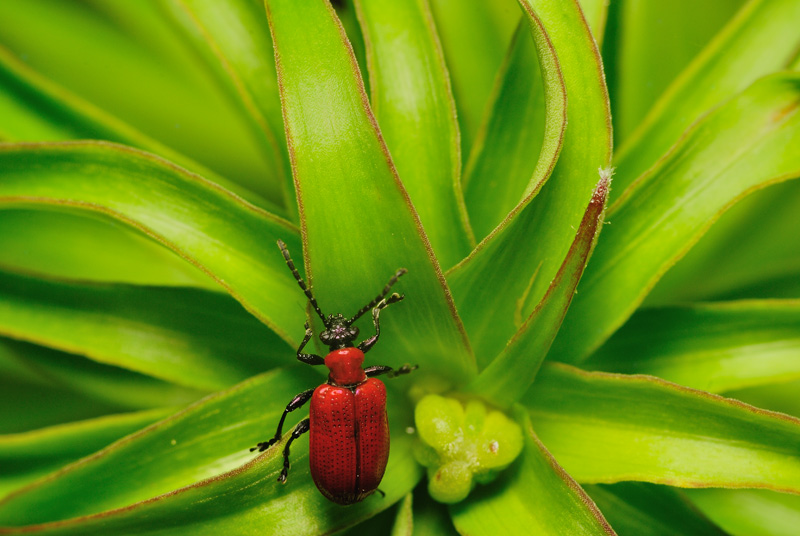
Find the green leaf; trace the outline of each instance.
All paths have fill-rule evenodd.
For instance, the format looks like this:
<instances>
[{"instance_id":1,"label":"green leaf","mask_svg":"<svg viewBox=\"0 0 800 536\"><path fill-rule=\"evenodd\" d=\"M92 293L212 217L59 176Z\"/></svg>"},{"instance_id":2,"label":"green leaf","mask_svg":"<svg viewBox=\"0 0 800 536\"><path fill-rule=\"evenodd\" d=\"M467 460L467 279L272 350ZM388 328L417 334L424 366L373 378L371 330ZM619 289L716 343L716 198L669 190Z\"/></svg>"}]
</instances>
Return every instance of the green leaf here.
<instances>
[{"instance_id":1,"label":"green leaf","mask_svg":"<svg viewBox=\"0 0 800 536\"><path fill-rule=\"evenodd\" d=\"M619 483L612 485L584 485L584 489L595 502L618 533L625 536L722 536L726 534L699 512L692 505L683 495L673 488L641 483Z\"/></svg>"},{"instance_id":2,"label":"green leaf","mask_svg":"<svg viewBox=\"0 0 800 536\"><path fill-rule=\"evenodd\" d=\"M525 447L518 463L506 473L510 475L489 486L477 488L470 497L460 503L449 506L455 525L460 533L473 535L490 534L535 534L540 535L587 534L615 534L591 499L555 460L535 434L529 419L524 412L518 412L525 431Z\"/></svg>"},{"instance_id":3,"label":"green leaf","mask_svg":"<svg viewBox=\"0 0 800 536\"><path fill-rule=\"evenodd\" d=\"M276 203L282 203L280 192L282 186L263 161L238 110L199 66L192 52L175 37L174 30L159 11L159 6L153 2L96 2L94 6L79 3L38 0L7 0L0 7L0 42L37 72L163 143L253 190Z\"/></svg>"},{"instance_id":4,"label":"green leaf","mask_svg":"<svg viewBox=\"0 0 800 536\"><path fill-rule=\"evenodd\" d=\"M800 523L800 496L761 490L741 490L707 489L705 490L687 490L688 497L707 515L733 536L794 536Z\"/></svg>"},{"instance_id":5,"label":"green leaf","mask_svg":"<svg viewBox=\"0 0 800 536\"><path fill-rule=\"evenodd\" d=\"M795 55L800 44L800 33L796 31L800 18L800 4L794 0L751 0L674 82L652 108L649 114L616 154L615 163L617 167L616 188L620 193L626 191L633 181L654 164L679 138L684 131L706 111L734 96L762 76L786 68ZM681 17L685 18L685 12L681 12Z\"/></svg>"},{"instance_id":6,"label":"green leaf","mask_svg":"<svg viewBox=\"0 0 800 536\"><path fill-rule=\"evenodd\" d=\"M259 195L217 174L178 152L143 134L132 127L54 83L41 76L0 46L0 139L7 141L56 141L83 138L101 139L126 144L155 153L208 178L263 208L279 212L283 210Z\"/></svg>"},{"instance_id":7,"label":"green leaf","mask_svg":"<svg viewBox=\"0 0 800 536\"><path fill-rule=\"evenodd\" d=\"M399 267L408 268L408 273L395 288L408 298L384 315L383 341L374 351L376 363L400 364L411 359L426 373L437 370L457 381L475 371L468 343L438 265L405 190L399 180L366 101L366 97L355 62L333 10L326 2L317 1L300 4L289 0L268 0L266 4L276 49L287 134L300 207L306 262L316 296L325 314L353 314L377 294ZM364 318L361 324L363 333L372 329Z\"/></svg>"},{"instance_id":8,"label":"green leaf","mask_svg":"<svg viewBox=\"0 0 800 536\"><path fill-rule=\"evenodd\" d=\"M610 483L633 480L687 487L764 488L800 494L800 419L756 408L735 400L687 388L652 377L585 372L566 365L553 364L543 367L526 400L537 433L570 475L581 483Z\"/></svg>"},{"instance_id":9,"label":"green leaf","mask_svg":"<svg viewBox=\"0 0 800 536\"><path fill-rule=\"evenodd\" d=\"M171 12L200 50L216 76L224 85L251 124L256 138L260 145L260 153L272 175L271 180L282 186L283 204L293 216L297 215L282 121L278 84L274 63L271 56L272 44L263 4L252 0L238 0L222 2L210 0L171 0L168 5Z\"/></svg>"},{"instance_id":10,"label":"green leaf","mask_svg":"<svg viewBox=\"0 0 800 536\"><path fill-rule=\"evenodd\" d=\"M293 343L301 338L304 316L302 307L305 303L275 244L279 238L294 246L300 244L293 226L202 179L155 157L125 147L95 142L0 146L0 205L7 207L46 207L101 215L132 227L164 245L211 276L247 309L284 339Z\"/></svg>"},{"instance_id":11,"label":"green leaf","mask_svg":"<svg viewBox=\"0 0 800 536\"><path fill-rule=\"evenodd\" d=\"M483 239L506 218L517 205L528 200L522 196L531 183L533 191L547 179L561 146L566 119L566 93L555 53L539 23L531 26L522 22L515 34L508 54L501 68L482 123L465 168L465 197L472 225L478 238ZM547 81L543 80L536 54L537 50L548 67L546 71ZM540 150L539 160L534 160L530 155Z\"/></svg>"},{"instance_id":12,"label":"green leaf","mask_svg":"<svg viewBox=\"0 0 800 536\"><path fill-rule=\"evenodd\" d=\"M608 15L609 3L605 0L579 0L582 11L595 39L599 46L602 46L606 27L606 23Z\"/></svg>"},{"instance_id":13,"label":"green leaf","mask_svg":"<svg viewBox=\"0 0 800 536\"><path fill-rule=\"evenodd\" d=\"M129 283L142 285L187 286L218 288L215 282L195 266L185 261L157 243L130 229L86 214L4 207L0 212L0 228L10 230L0 234L0 266L16 271L40 274L45 276L77 280Z\"/></svg>"},{"instance_id":14,"label":"green leaf","mask_svg":"<svg viewBox=\"0 0 800 536\"><path fill-rule=\"evenodd\" d=\"M686 386L716 393L765 384L780 383L800 378L800 363L797 358L800 347L800 301L747 301L640 310L588 360L581 365L586 369L612 372L649 374Z\"/></svg>"},{"instance_id":15,"label":"green leaf","mask_svg":"<svg viewBox=\"0 0 800 536\"><path fill-rule=\"evenodd\" d=\"M81 356L58 351L34 344L0 337L0 370L7 381L17 381L35 386L34 393L43 388L52 388L58 391L67 390L104 405L116 407L121 410L158 408L168 406L185 405L206 395L209 391L188 388L163 381L153 377L110 365L99 363ZM9 400L8 415L23 414L29 410L27 397ZM42 412L46 413L48 409L43 407Z\"/></svg>"},{"instance_id":16,"label":"green leaf","mask_svg":"<svg viewBox=\"0 0 800 536\"><path fill-rule=\"evenodd\" d=\"M427 0L355 0L367 49L367 58L370 74L371 104L398 173L414 205L439 262L446 268L451 267L466 256L475 244L468 223L460 186L461 159L455 106L441 48L438 42Z\"/></svg>"},{"instance_id":17,"label":"green leaf","mask_svg":"<svg viewBox=\"0 0 800 536\"><path fill-rule=\"evenodd\" d=\"M169 411L161 408L147 411L106 416L90 420L55 426L23 433L0 436L0 499L5 497L12 491L72 462L99 450L116 440L138 430L167 415Z\"/></svg>"},{"instance_id":18,"label":"green leaf","mask_svg":"<svg viewBox=\"0 0 800 536\"><path fill-rule=\"evenodd\" d=\"M520 19L520 13L514 0L497 0L490 2L479 0L431 0L431 6L442 43L457 106L461 137L462 154L469 154L483 115L486 104L491 92L496 72L502 62L515 27Z\"/></svg>"},{"instance_id":19,"label":"green leaf","mask_svg":"<svg viewBox=\"0 0 800 536\"><path fill-rule=\"evenodd\" d=\"M658 98L680 72L697 56L720 29L726 24L745 2L741 0L707 0L700 4L691 0L673 0L669 2L644 2L633 0L620 1L617 40L614 80L608 84L616 89L612 93L612 108L617 142L627 139L642 120Z\"/></svg>"},{"instance_id":20,"label":"green leaf","mask_svg":"<svg viewBox=\"0 0 800 536\"><path fill-rule=\"evenodd\" d=\"M410 491L398 506L395 522L392 528L391 536L412 536L414 529L412 504L413 504L412 494Z\"/></svg>"},{"instance_id":21,"label":"green leaf","mask_svg":"<svg viewBox=\"0 0 800 536\"><path fill-rule=\"evenodd\" d=\"M480 365L484 366L499 353L517 329L514 321L517 308L516 298L527 294L531 307L520 312L524 317L543 296L565 257L592 194L599 168L605 168L609 163L611 137L607 98L596 46L576 2L526 1L522 3L536 37L559 54L556 62L547 62L540 46L540 60L546 88L550 85L555 95L562 95L566 88L568 122L558 163L552 168L558 153L559 140L545 135L547 158L540 160L535 174L523 195L523 200L500 226L481 243L467 259L448 273L448 279ZM563 126L563 101L555 100L548 104L547 120L556 135ZM563 73L563 86L559 89L558 65ZM544 186L541 185L551 169L553 174Z\"/></svg>"},{"instance_id":22,"label":"green leaf","mask_svg":"<svg viewBox=\"0 0 800 536\"><path fill-rule=\"evenodd\" d=\"M35 364L41 352L46 350L36 346L0 338L0 413L3 417L0 421L0 433L17 433L71 421L86 419L131 410L129 405L96 397L93 393L76 390L73 384L64 385L57 379L48 378L46 374L39 374L36 368L30 369L31 360Z\"/></svg>"},{"instance_id":23,"label":"green leaf","mask_svg":"<svg viewBox=\"0 0 800 536\"><path fill-rule=\"evenodd\" d=\"M467 388L502 407L508 407L522 396L533 382L567 311L581 276L591 254L602 226L603 214L610 185L610 174L606 173L599 181L567 255L545 295L522 325L503 351L491 363Z\"/></svg>"},{"instance_id":24,"label":"green leaf","mask_svg":"<svg viewBox=\"0 0 800 536\"><path fill-rule=\"evenodd\" d=\"M596 250L552 350L554 359L570 362L580 361L603 343L630 315L664 272L690 249L725 209L755 189L800 175L800 152L788 149L800 143L800 114L796 111L800 100L800 73L784 73L765 78L694 126L668 156L609 207L607 217L610 224Z\"/></svg>"},{"instance_id":25,"label":"green leaf","mask_svg":"<svg viewBox=\"0 0 800 536\"><path fill-rule=\"evenodd\" d=\"M415 488L413 498L413 536L456 536L459 534L453 525L447 506L432 499L427 491L427 487L424 482Z\"/></svg>"},{"instance_id":26,"label":"green leaf","mask_svg":"<svg viewBox=\"0 0 800 536\"><path fill-rule=\"evenodd\" d=\"M71 283L63 281L40 279L0 270L0 334L73 353L182 385L199 389L215 390L229 386L278 364L291 362L292 349L227 295L197 289Z\"/></svg>"},{"instance_id":27,"label":"green leaf","mask_svg":"<svg viewBox=\"0 0 800 536\"><path fill-rule=\"evenodd\" d=\"M792 382L754 387L728 392L727 396L741 400L747 403L758 407L788 414L796 417L800 417L800 398L795 396L800 388L800 381L797 380Z\"/></svg>"},{"instance_id":28,"label":"green leaf","mask_svg":"<svg viewBox=\"0 0 800 536\"><path fill-rule=\"evenodd\" d=\"M107 448L48 479L40 481L0 502L0 524L11 526L50 523L22 530L50 534L157 534L169 525L173 534L197 534L198 530L223 534L241 533L244 527L256 527L260 534L319 534L346 528L392 505L411 490L421 475L410 452L412 437L403 432L410 415L390 392L388 405L393 436L392 453L381 488L387 497L377 495L345 510L322 497L311 480L307 463L308 445L304 437L291 445L292 468L285 486L276 481L282 466L283 441L259 456L248 451L248 447L271 436L285 405L297 392L319 382L319 375L307 367L296 367L289 371L278 371L256 377L229 390L214 395ZM300 416L290 415L290 425ZM81 517L101 512L99 516ZM50 522L71 519L62 523Z\"/></svg>"},{"instance_id":29,"label":"green leaf","mask_svg":"<svg viewBox=\"0 0 800 536\"><path fill-rule=\"evenodd\" d=\"M800 181L789 181L759 191L738 203L721 217L684 258L666 273L647 298L646 304L659 305L707 300L753 298L800 298L800 243L794 239L800 231L797 208L800 203ZM713 272L714 278L706 277Z\"/></svg>"}]
</instances>

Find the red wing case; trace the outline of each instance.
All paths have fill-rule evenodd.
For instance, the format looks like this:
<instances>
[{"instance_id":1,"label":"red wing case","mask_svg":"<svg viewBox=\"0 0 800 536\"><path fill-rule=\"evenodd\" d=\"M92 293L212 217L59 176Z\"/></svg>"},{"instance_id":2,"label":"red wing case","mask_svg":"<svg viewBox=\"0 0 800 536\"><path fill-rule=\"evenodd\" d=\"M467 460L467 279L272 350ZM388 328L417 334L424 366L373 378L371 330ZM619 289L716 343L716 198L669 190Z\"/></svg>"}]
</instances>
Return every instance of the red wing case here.
<instances>
[{"instance_id":1,"label":"red wing case","mask_svg":"<svg viewBox=\"0 0 800 536\"><path fill-rule=\"evenodd\" d=\"M389 432L386 411L386 388L380 380L370 378L352 391L348 388L324 384L318 387L311 398L310 417L310 465L312 477L320 492L330 500L343 505L359 502L376 490L384 474L389 452Z\"/></svg>"}]
</instances>

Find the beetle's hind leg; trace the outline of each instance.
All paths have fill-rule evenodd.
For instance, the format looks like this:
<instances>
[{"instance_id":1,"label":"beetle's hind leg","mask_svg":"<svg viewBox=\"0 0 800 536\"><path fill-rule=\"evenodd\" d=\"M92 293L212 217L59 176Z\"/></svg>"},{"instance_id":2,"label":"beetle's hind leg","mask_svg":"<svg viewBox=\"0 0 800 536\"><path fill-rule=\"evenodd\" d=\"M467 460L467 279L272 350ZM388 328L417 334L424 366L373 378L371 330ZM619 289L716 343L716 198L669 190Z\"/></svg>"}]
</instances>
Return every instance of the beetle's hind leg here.
<instances>
[{"instance_id":1,"label":"beetle's hind leg","mask_svg":"<svg viewBox=\"0 0 800 536\"><path fill-rule=\"evenodd\" d=\"M301 393L295 396L286 407L279 422L275 435L268 441L259 443L254 447L250 448L251 452L258 450L259 452L263 452L280 440L282 434L282 430L287 414L303 406L310 399L316 389L312 388ZM291 442L292 438L288 441Z\"/></svg>"},{"instance_id":2,"label":"beetle's hind leg","mask_svg":"<svg viewBox=\"0 0 800 536\"><path fill-rule=\"evenodd\" d=\"M283 455L283 468L278 479L278 482L285 483L287 478L288 472L290 465L289 459L291 443L303 434L309 431L310 427L310 419L306 418L298 423L291 435L284 448Z\"/></svg>"}]
</instances>

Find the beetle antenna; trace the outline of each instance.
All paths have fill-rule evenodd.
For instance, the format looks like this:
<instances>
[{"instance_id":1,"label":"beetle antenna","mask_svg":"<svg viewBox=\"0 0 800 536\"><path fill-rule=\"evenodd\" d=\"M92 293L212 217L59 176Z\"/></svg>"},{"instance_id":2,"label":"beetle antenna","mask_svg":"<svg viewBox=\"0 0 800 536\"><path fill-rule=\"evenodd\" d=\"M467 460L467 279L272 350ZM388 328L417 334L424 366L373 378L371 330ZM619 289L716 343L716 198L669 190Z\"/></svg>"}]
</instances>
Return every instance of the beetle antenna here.
<instances>
[{"instance_id":1,"label":"beetle antenna","mask_svg":"<svg viewBox=\"0 0 800 536\"><path fill-rule=\"evenodd\" d=\"M401 268L395 273L379 295L358 311L352 318L348 320L347 324L350 325L368 311L375 307L389 292L391 288L401 276L407 273L407 269Z\"/></svg>"},{"instance_id":2,"label":"beetle antenna","mask_svg":"<svg viewBox=\"0 0 800 536\"><path fill-rule=\"evenodd\" d=\"M280 238L277 242L285 260L293 275L314 309L325 325L327 327L326 319L319 307L316 300L311 291L306 285L303 279L299 273L292 260L289 252L284 242Z\"/></svg>"}]
</instances>

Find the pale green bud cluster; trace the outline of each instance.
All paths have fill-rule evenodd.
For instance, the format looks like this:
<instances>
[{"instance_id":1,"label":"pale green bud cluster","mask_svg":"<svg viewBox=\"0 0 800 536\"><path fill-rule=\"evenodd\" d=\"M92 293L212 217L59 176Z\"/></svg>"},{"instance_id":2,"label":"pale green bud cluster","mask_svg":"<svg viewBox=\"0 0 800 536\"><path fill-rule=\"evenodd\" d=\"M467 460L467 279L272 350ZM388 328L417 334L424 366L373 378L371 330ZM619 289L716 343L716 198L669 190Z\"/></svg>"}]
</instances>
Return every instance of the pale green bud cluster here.
<instances>
[{"instance_id":1,"label":"pale green bud cluster","mask_svg":"<svg viewBox=\"0 0 800 536\"><path fill-rule=\"evenodd\" d=\"M428 468L429 493L435 500L445 503L455 503L465 499L476 483L486 483L494 479L500 470L508 466L521 452L523 445L523 435L519 425L500 411L487 409L486 405L478 400L461 401L436 395L426 395L417 405L415 411L416 427L420 440L414 452L418 462Z\"/></svg>"}]
</instances>

